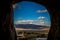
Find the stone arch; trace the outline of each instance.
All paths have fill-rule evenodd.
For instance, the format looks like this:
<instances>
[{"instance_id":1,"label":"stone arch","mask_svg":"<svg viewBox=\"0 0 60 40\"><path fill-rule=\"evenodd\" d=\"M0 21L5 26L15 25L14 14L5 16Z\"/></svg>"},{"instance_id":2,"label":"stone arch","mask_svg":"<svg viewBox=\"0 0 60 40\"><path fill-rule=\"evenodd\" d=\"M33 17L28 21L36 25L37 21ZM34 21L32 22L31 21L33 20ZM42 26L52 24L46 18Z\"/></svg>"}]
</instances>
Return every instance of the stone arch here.
<instances>
[{"instance_id":1,"label":"stone arch","mask_svg":"<svg viewBox=\"0 0 60 40\"><path fill-rule=\"evenodd\" d=\"M1 20L0 19L1 27L0 27L0 31L1 33L0 34L1 38L0 38L1 40L5 40L6 39L6 40L18 40L16 39L16 34L15 34L15 31L13 25L12 25L13 23L10 23L11 22L11 20L13 21L13 19L11 19L12 17L11 16L7 16L7 15L12 15L13 12L10 11L14 11L12 10L12 4L21 1L21 0L12 0L12 1L11 0L7 0L7 1L6 0L3 2L3 0L1 1L2 2L2 5L0 7L1 9L0 10L2 11L0 13L1 13L1 18L0 18ZM35 2L37 2L46 6L47 9L49 10L51 16L50 17L51 17L51 28L50 28L49 34L48 34L48 39L47 40L59 40L60 39L59 14L60 13L60 10L59 10L60 6L59 6L59 1L57 0L55 1L55 0L49 0L47 1L47 0L35 0ZM6 16L9 17L6 19ZM29 1L32 1L32 0L29 0ZM11 33L14 35L11 35ZM12 33L11 31L13 31ZM6 5L4 6L4 5ZM7 5L9 5L7 6ZM9 26L9 25L11 25ZM5 26L7 26L5 27ZM33 1L34 1L34 0ZM7 1L8 1L8 2ZM1 13L2 12L2 13ZM10 12L11 12L11 13ZM6 21L5 21L6 20ZM4 25L3 24L4 24ZM10 30L11 29L11 30Z\"/></svg>"},{"instance_id":2,"label":"stone arch","mask_svg":"<svg viewBox=\"0 0 60 40\"><path fill-rule=\"evenodd\" d=\"M60 37L56 34L60 33L58 32L59 30L59 26L58 28L59 24L59 15L58 17L59 13L58 8L59 8L57 4L58 4L57 1L51 0L48 1L44 0L34 0L36 1L32 0L29 0L30 1L38 3L44 5L50 13L51 23L51 25L48 36L48 40L56 40ZM17 2L21 2L19 0L17 1L14 2L16 3ZM56 3L56 7L55 5ZM26 1L27 1L27 0L26 0Z\"/></svg>"},{"instance_id":3,"label":"stone arch","mask_svg":"<svg viewBox=\"0 0 60 40\"><path fill-rule=\"evenodd\" d=\"M57 11L58 7L55 6L55 4L58 6L56 3L57 3L57 1L52 1L52 0L46 1L46 0L36 0L34 1L34 0L29 0L29 1L35 2L44 5L50 13L50 18L51 18L51 27L50 27L50 30L48 35L48 40L55 40L55 37L57 39L59 36L55 35L59 33L57 29L59 29L58 25L59 26L59 18L58 15L59 15L59 11ZM15 1L15 4L16 2L21 2L18 0L18 1ZM27 1L27 0L26 0ZM56 37L57 37L57 38Z\"/></svg>"}]
</instances>

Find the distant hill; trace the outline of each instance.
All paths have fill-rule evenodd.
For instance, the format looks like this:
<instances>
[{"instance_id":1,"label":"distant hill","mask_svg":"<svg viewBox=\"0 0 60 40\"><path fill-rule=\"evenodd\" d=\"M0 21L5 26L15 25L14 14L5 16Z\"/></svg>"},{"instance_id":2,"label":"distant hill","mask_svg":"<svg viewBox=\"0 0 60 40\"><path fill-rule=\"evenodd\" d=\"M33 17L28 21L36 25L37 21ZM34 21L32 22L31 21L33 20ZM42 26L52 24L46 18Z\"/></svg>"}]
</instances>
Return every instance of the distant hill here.
<instances>
[{"instance_id":1,"label":"distant hill","mask_svg":"<svg viewBox=\"0 0 60 40\"><path fill-rule=\"evenodd\" d=\"M38 29L46 27L44 26L36 25L32 24L14 24L15 28L19 28L30 29Z\"/></svg>"}]
</instances>

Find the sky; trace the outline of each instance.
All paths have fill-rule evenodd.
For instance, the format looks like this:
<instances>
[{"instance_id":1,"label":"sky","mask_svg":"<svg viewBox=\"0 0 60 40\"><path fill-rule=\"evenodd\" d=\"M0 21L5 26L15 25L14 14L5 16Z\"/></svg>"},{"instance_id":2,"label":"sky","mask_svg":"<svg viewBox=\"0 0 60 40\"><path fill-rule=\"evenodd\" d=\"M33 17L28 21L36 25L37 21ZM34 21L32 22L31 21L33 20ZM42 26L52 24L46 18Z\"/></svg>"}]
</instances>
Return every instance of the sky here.
<instances>
[{"instance_id":1,"label":"sky","mask_svg":"<svg viewBox=\"0 0 60 40\"><path fill-rule=\"evenodd\" d=\"M50 26L50 16L48 11L45 7L45 6L42 5L34 2L22 1L23 2L19 2L13 5L14 15L14 24L32 24L41 25Z\"/></svg>"}]
</instances>

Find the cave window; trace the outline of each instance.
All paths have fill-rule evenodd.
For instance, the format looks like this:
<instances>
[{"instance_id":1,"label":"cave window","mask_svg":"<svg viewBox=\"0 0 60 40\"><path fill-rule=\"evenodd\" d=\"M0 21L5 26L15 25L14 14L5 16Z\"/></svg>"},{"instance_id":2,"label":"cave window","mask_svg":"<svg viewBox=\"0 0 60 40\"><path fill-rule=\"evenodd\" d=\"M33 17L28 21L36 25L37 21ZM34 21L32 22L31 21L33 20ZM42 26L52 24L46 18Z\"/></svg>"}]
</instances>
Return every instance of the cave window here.
<instances>
[{"instance_id":1,"label":"cave window","mask_svg":"<svg viewBox=\"0 0 60 40\"><path fill-rule=\"evenodd\" d=\"M17 33L19 33L21 30L22 34L21 35L24 35L24 31L29 32L30 31L30 32L33 31L34 33L37 33L37 34L32 34L32 35L29 35L29 36L31 36L33 39L35 35L37 39L37 35L40 35L39 37L42 37L43 38L44 37L45 38L45 36L41 36L42 34L45 34L47 37L51 25L50 15L46 7L43 5L42 4L39 4L34 2L31 2L31 1L22 1L22 2L19 2L13 5L13 9L14 9L14 27L15 27ZM28 35L28 34L25 34ZM41 30L39 31L39 30ZM46 34L47 34L47 35ZM22 37L23 37L23 36ZM28 36L27 36L28 37Z\"/></svg>"}]
</instances>

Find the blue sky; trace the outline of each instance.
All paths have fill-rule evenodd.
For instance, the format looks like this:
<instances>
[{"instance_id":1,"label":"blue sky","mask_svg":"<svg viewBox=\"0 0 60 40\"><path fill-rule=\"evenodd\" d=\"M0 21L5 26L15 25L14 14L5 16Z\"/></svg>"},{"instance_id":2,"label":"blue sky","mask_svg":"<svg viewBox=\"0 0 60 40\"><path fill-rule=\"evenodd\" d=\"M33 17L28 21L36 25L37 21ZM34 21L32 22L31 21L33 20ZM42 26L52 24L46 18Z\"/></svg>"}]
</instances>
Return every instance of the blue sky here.
<instances>
[{"instance_id":1,"label":"blue sky","mask_svg":"<svg viewBox=\"0 0 60 40\"><path fill-rule=\"evenodd\" d=\"M38 20L40 20L40 24L42 22L43 23L47 23L44 25L48 25L49 24L50 26L50 16L48 11L45 7L45 6L42 5L37 3L25 1L24 1L17 3L13 6L14 10L14 23L19 23L17 22L22 23L22 20L24 20L24 23L31 22L33 19L33 21ZM28 20L30 21L25 21ZM37 24L39 24L38 22ZM34 21L34 23L35 23L35 22Z\"/></svg>"}]
</instances>

